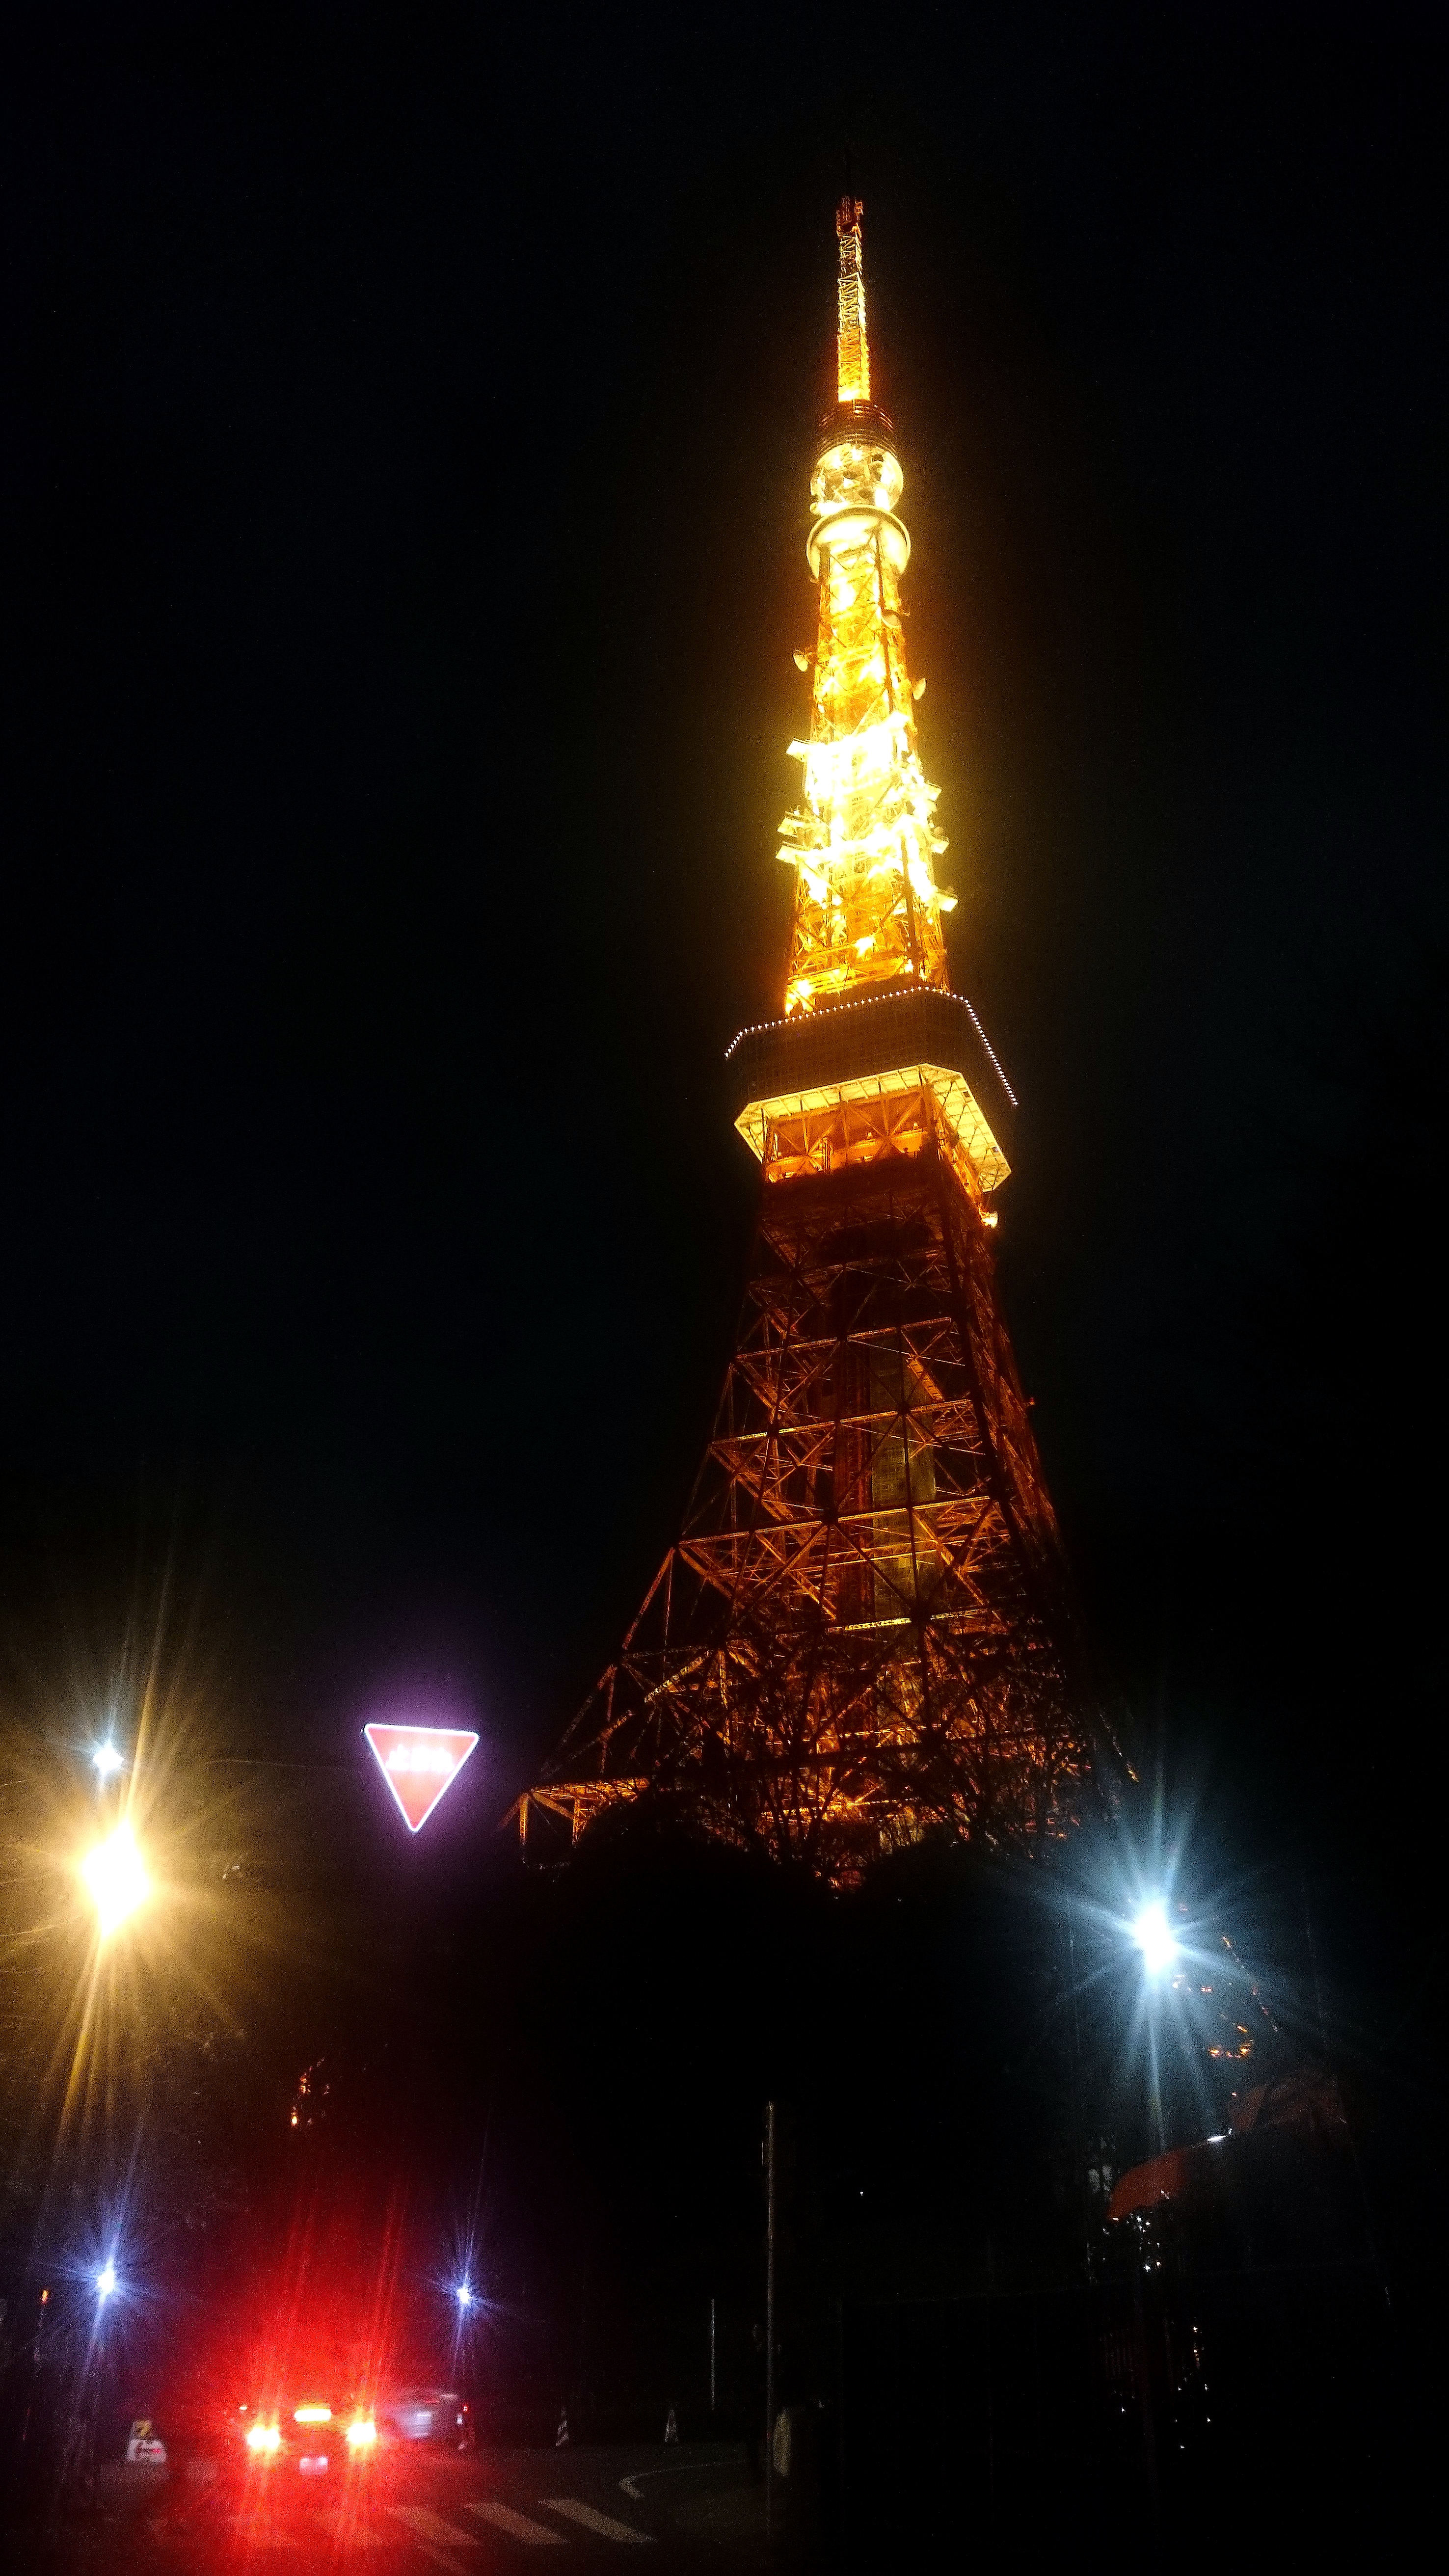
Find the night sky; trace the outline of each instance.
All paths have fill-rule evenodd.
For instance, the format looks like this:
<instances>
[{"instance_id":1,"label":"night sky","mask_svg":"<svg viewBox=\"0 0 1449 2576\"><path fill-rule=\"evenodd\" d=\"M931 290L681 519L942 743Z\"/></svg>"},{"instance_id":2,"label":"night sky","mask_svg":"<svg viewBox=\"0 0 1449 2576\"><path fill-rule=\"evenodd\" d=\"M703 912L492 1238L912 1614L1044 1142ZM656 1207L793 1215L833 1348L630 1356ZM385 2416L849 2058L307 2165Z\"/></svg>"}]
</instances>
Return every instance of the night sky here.
<instances>
[{"instance_id":1,"label":"night sky","mask_svg":"<svg viewBox=\"0 0 1449 2576\"><path fill-rule=\"evenodd\" d=\"M790 884L772 845L807 699L790 657L814 620L803 546L814 425L830 393L835 198L862 194L876 387L900 428L924 762L943 788L952 961L1023 1100L1020 1155L998 1234L1003 1292L1108 1692L1130 1729L1268 1842L1358 1853L1366 1887L1394 1887L1439 1728L1443 1440L1437 1177L1446 1104L1439 637L1443 522L1442 153L1426 12L1005 12L638 14L140 6L43 12L4 81L5 935L0 1643L8 1708L60 1738L134 1693L160 1614L232 1749L348 1755L380 1706L469 1711L486 1735L455 1830L482 1842L613 1650L676 1526L723 1371L748 1253L756 1172L729 1126L721 1055L738 1026L779 1009Z\"/></svg>"}]
</instances>

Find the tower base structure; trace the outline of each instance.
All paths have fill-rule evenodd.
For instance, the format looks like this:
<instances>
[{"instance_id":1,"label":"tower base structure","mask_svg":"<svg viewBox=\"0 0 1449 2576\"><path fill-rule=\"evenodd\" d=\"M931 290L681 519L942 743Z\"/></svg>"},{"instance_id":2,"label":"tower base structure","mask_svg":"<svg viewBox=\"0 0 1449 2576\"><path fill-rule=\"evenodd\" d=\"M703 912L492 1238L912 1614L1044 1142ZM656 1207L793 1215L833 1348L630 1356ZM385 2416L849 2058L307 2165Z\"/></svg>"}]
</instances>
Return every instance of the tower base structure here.
<instances>
[{"instance_id":1,"label":"tower base structure","mask_svg":"<svg viewBox=\"0 0 1449 2576\"><path fill-rule=\"evenodd\" d=\"M852 1069L801 1110L800 1085L748 1103L738 1122L764 1158L762 1206L737 1346L680 1539L667 1556L619 1653L569 1730L553 1767L519 1805L520 1830L547 1849L575 1839L603 1808L645 1796L698 1830L850 1884L880 1855L928 1836L1033 1844L1067 1830L1092 1794L1093 1761L1074 1618L1053 1512L996 1295L988 1207L960 1141L966 1076L954 1067L892 1068L884 1093L855 1065L869 1049L852 1029ZM941 1105L944 1075L957 1083L955 1116Z\"/></svg>"}]
</instances>

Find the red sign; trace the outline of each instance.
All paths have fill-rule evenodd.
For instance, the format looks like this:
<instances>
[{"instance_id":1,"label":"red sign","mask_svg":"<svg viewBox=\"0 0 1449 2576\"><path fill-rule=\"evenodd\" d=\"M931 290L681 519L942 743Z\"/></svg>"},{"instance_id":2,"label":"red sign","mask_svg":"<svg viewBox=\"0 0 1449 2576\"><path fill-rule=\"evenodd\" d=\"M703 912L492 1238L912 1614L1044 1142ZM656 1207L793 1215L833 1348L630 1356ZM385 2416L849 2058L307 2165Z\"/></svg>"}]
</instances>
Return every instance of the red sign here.
<instances>
[{"instance_id":1,"label":"red sign","mask_svg":"<svg viewBox=\"0 0 1449 2576\"><path fill-rule=\"evenodd\" d=\"M410 1724L369 1723L362 1729L410 1831L418 1832L480 1740L475 1732Z\"/></svg>"}]
</instances>

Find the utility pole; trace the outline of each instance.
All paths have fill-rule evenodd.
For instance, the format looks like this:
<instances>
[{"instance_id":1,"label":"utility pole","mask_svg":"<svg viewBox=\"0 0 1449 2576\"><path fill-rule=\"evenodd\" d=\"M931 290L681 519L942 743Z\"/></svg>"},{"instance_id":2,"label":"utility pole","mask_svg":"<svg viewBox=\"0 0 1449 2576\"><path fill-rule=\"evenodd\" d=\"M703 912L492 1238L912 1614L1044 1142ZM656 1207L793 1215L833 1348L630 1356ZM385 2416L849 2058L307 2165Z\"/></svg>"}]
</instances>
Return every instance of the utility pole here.
<instances>
[{"instance_id":1,"label":"utility pole","mask_svg":"<svg viewBox=\"0 0 1449 2576\"><path fill-rule=\"evenodd\" d=\"M1154 2158L1165 2154L1165 2129L1162 2103L1157 2020L1153 2000L1149 1995L1147 2006L1148 2099L1150 2153Z\"/></svg>"},{"instance_id":2,"label":"utility pole","mask_svg":"<svg viewBox=\"0 0 1449 2576\"><path fill-rule=\"evenodd\" d=\"M1068 1975L1070 2022L1073 2152L1076 2164L1075 2197L1081 2220L1084 2277L1090 2278L1092 2271L1091 2242L1091 2214L1087 2178L1087 2152L1081 2069L1081 2054L1073 1921L1068 1914Z\"/></svg>"},{"instance_id":3,"label":"utility pole","mask_svg":"<svg viewBox=\"0 0 1449 2576\"><path fill-rule=\"evenodd\" d=\"M765 2154L767 2188L766 2375L766 2416L765 2443L767 2543L774 2540L775 2469L774 2444L776 2365L777 2142L777 2107L773 2099L766 2105Z\"/></svg>"},{"instance_id":4,"label":"utility pole","mask_svg":"<svg viewBox=\"0 0 1449 2576\"><path fill-rule=\"evenodd\" d=\"M1300 1849L1299 1860L1300 1892L1306 1941L1311 1972L1320 2059L1326 2064L1328 2056L1326 2025L1317 1948L1310 1911L1305 1862Z\"/></svg>"},{"instance_id":5,"label":"utility pole","mask_svg":"<svg viewBox=\"0 0 1449 2576\"><path fill-rule=\"evenodd\" d=\"M709 2321L709 2405L711 2416L715 2415L717 2402L716 2335L716 2298L712 2295L710 2300Z\"/></svg>"}]
</instances>

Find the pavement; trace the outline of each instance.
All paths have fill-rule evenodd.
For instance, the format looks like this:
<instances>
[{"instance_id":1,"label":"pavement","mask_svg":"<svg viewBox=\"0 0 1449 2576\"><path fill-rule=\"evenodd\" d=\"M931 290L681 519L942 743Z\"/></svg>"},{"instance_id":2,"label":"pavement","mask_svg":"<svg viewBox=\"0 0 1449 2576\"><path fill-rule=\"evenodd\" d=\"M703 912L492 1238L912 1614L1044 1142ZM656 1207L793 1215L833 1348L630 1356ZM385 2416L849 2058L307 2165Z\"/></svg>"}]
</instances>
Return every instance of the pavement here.
<instances>
[{"instance_id":1,"label":"pavement","mask_svg":"<svg viewBox=\"0 0 1449 2576\"><path fill-rule=\"evenodd\" d=\"M469 2576L533 2569L544 2551L561 2576L609 2566L647 2550L650 2576L675 2576L675 2571L749 2571L766 2564L763 2492L752 2484L741 2445L654 2445L457 2454L410 2445L332 2478L263 2466L226 2478L198 2459L184 2479L168 2482L166 2472L116 2463L101 2472L96 2509L64 2524L51 2564L74 2576L309 2576L309 2571L346 2570L346 2576L420 2576L439 2567Z\"/></svg>"}]
</instances>

